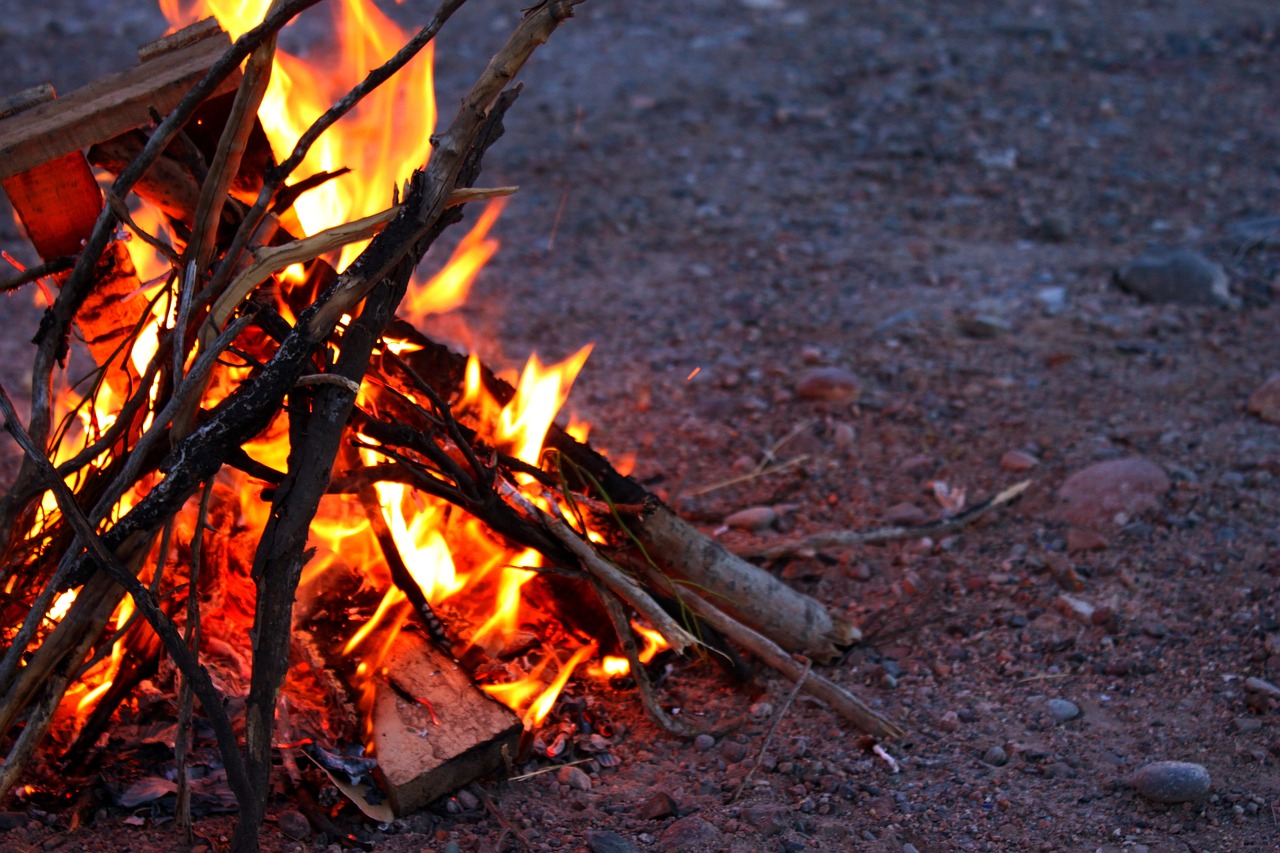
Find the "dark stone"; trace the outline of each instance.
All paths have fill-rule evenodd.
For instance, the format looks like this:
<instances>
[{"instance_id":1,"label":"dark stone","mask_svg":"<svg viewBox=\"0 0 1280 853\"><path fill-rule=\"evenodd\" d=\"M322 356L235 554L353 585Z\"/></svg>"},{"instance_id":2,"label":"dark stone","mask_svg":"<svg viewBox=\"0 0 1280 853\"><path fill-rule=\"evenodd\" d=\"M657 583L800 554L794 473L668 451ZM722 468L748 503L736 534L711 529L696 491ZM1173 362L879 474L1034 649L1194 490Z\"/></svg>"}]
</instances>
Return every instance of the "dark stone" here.
<instances>
[{"instance_id":1,"label":"dark stone","mask_svg":"<svg viewBox=\"0 0 1280 853\"><path fill-rule=\"evenodd\" d=\"M640 853L641 848L637 845L618 833L611 831L589 831L586 835L587 846L591 853Z\"/></svg>"},{"instance_id":2,"label":"dark stone","mask_svg":"<svg viewBox=\"0 0 1280 853\"><path fill-rule=\"evenodd\" d=\"M1226 305L1232 302L1228 289L1228 278L1222 267L1194 251L1184 249L1145 255L1116 271L1114 279L1118 287L1146 302L1188 305Z\"/></svg>"}]
</instances>

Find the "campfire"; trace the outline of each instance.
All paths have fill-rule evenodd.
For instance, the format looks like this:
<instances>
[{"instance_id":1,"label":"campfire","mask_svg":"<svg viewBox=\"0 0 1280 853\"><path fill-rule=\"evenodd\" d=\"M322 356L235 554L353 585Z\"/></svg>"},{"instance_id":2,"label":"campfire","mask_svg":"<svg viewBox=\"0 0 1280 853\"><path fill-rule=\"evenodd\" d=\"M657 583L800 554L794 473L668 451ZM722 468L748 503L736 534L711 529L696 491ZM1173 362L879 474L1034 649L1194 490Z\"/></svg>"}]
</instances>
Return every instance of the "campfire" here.
<instances>
[{"instance_id":1,"label":"campfire","mask_svg":"<svg viewBox=\"0 0 1280 853\"><path fill-rule=\"evenodd\" d=\"M11 99L0 122L0 178L43 264L11 275L9 286L29 284L49 306L38 332L29 417L0 393L5 425L26 454L16 482L0 503L3 572L0 734L6 746L0 793L39 791L36 754L73 765L92 753L124 715L135 723L175 707L178 817L189 821L192 765L203 735L215 742L240 815L234 847L254 850L274 771L301 789L317 764L369 817L384 821L417 809L476 777L563 751L566 733L541 730L571 678L606 689L623 676L652 719L680 737L699 732L665 710L646 668L656 655L750 653L877 739L899 734L896 726L811 669L859 638L852 623L700 534L587 443L585 427L556 421L591 346L552 366L531 357L520 376L505 378L423 334L423 318L461 305L471 281L498 246L487 235L514 187L476 187L485 151L499 139L521 65L582 0L551 0L528 9L444 129L436 129L431 73L432 39L461 2L448 0L417 34L405 33L362 0L336 4L341 62L312 65L276 49L276 33L317 0L199 5L160 0L175 31L139 51L140 65L61 97L42 86ZM474 207L476 223L443 263L427 249Z\"/></svg>"}]
</instances>

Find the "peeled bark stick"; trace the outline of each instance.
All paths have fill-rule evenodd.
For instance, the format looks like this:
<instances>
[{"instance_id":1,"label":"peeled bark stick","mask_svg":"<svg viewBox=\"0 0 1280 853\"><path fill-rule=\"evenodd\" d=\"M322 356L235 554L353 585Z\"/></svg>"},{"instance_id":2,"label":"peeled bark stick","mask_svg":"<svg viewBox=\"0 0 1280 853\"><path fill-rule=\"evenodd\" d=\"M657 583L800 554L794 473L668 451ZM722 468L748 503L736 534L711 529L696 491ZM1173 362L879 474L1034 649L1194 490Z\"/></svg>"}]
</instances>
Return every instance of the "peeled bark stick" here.
<instances>
[{"instance_id":1,"label":"peeled bark stick","mask_svg":"<svg viewBox=\"0 0 1280 853\"><path fill-rule=\"evenodd\" d=\"M665 587L681 602L707 623L793 682L801 685L801 689L826 703L837 713L866 733L882 738L896 738L905 733L901 728L869 707L850 692L836 684L812 672L807 665L760 633L739 622L688 589L678 586L648 566L643 564L637 566L654 586Z\"/></svg>"},{"instance_id":2,"label":"peeled bark stick","mask_svg":"<svg viewBox=\"0 0 1280 853\"><path fill-rule=\"evenodd\" d=\"M685 521L664 505L659 505L655 511L643 517L630 528L649 556L668 574L713 597L738 619L789 650L802 653L820 662L831 660L838 655L838 647L847 646L861 639L861 633L849 620L831 612L815 599L788 586L764 570L736 556Z\"/></svg>"}]
</instances>

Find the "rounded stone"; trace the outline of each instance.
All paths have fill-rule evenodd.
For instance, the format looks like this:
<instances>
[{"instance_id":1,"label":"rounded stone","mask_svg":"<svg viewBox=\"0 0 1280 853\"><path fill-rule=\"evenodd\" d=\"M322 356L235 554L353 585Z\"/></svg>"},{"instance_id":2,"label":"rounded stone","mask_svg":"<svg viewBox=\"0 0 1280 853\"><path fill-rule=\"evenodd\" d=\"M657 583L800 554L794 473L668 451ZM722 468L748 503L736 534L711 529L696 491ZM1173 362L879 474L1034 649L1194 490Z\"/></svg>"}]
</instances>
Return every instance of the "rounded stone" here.
<instances>
[{"instance_id":1,"label":"rounded stone","mask_svg":"<svg viewBox=\"0 0 1280 853\"><path fill-rule=\"evenodd\" d=\"M1087 527L1102 523L1113 522L1121 515L1130 517L1157 509L1163 496L1172 485L1161 467L1139 456L1101 462L1087 467L1070 476L1058 490L1059 517L1072 524Z\"/></svg>"},{"instance_id":2,"label":"rounded stone","mask_svg":"<svg viewBox=\"0 0 1280 853\"><path fill-rule=\"evenodd\" d=\"M1161 803L1179 803L1199 800L1208 794L1211 782L1210 775L1205 767L1197 763L1173 761L1159 761L1145 765L1134 773L1131 782L1138 793L1149 800Z\"/></svg>"},{"instance_id":3,"label":"rounded stone","mask_svg":"<svg viewBox=\"0 0 1280 853\"><path fill-rule=\"evenodd\" d=\"M1081 710L1077 704L1069 700L1058 698L1048 700L1047 706L1055 721L1059 723L1063 723L1075 719L1080 716Z\"/></svg>"},{"instance_id":4,"label":"rounded stone","mask_svg":"<svg viewBox=\"0 0 1280 853\"><path fill-rule=\"evenodd\" d=\"M704 733L698 735L694 741L694 745L697 750L703 752L708 751L714 747L716 743L715 737L709 734Z\"/></svg>"},{"instance_id":5,"label":"rounded stone","mask_svg":"<svg viewBox=\"0 0 1280 853\"><path fill-rule=\"evenodd\" d=\"M294 810L284 810L277 815L277 824L283 834L292 839L303 841L308 839L311 835L311 826L307 818L299 812Z\"/></svg>"},{"instance_id":6,"label":"rounded stone","mask_svg":"<svg viewBox=\"0 0 1280 853\"><path fill-rule=\"evenodd\" d=\"M1137 259L1116 272L1114 281L1120 288L1146 302L1189 305L1227 305L1232 301L1228 288L1228 278L1223 268L1197 252L1183 249L1169 252L1155 252Z\"/></svg>"},{"instance_id":7,"label":"rounded stone","mask_svg":"<svg viewBox=\"0 0 1280 853\"><path fill-rule=\"evenodd\" d=\"M857 376L849 371L838 367L816 367L807 370L799 375L795 388L796 395L799 399L843 403L851 402L857 399L860 389L860 382Z\"/></svg>"},{"instance_id":8,"label":"rounded stone","mask_svg":"<svg viewBox=\"0 0 1280 853\"><path fill-rule=\"evenodd\" d=\"M987 750L983 757L983 761L989 765L998 767L1006 764L1008 760L1008 756L1006 751L1003 747L996 745Z\"/></svg>"}]
</instances>

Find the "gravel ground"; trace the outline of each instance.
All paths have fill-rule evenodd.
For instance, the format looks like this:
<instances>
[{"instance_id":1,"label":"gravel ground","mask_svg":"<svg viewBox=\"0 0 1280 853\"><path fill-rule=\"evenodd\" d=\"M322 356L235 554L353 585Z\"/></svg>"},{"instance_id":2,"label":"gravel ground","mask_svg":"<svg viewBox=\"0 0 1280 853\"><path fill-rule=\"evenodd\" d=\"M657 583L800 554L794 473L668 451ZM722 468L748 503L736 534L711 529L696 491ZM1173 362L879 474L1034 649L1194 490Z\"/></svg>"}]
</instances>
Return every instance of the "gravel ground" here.
<instances>
[{"instance_id":1,"label":"gravel ground","mask_svg":"<svg viewBox=\"0 0 1280 853\"><path fill-rule=\"evenodd\" d=\"M1274 850L1280 838L1280 720L1273 686L1280 682L1279 405L1252 395L1279 366L1280 219L1280 161L1274 81L1280 76L1280 12L1268 2L884 2L697 0L666 9L591 0L530 64L526 89L487 165L486 182L522 185L496 230L504 245L461 312L478 351L500 367L597 343L570 403L594 423L593 443L638 456L636 476L709 531L741 508L773 507L772 530L723 534L738 546L782 535L936 518L962 489L971 503L1027 476L1035 485L1015 507L956 535L795 559L773 567L792 583L856 617L867 638L823 674L853 688L910 731L887 748L900 773L823 708L802 698L787 710L741 798L732 802L790 688L776 679L736 688L705 662L678 663L664 686L665 702L706 719L746 715L734 734L687 744L656 732L624 690L594 694L625 732L610 749L618 765L484 785L504 820L523 829L532 850L1150 850ZM132 49L164 28L143 0L49 1L8 10L0 29L0 92L51 79L63 90L129 62ZM382 851L493 850L504 830L473 798L461 797L384 829L339 819ZM171 828L124 826L127 810L106 806L87 827L18 817L0 849L172 849ZM477 0L439 42L443 112L511 25L516 5ZM1153 302L1117 288L1112 273L1155 250L1195 252ZM21 390L31 298L8 295L11 336L3 341L4 387ZM712 489L770 459L792 463L779 472ZM292 820L276 811L264 844L296 848L279 833ZM198 827L215 849L230 824L213 816ZM18 230L2 216L0 245L22 256ZM392 11L412 21L426 6L412 0ZM337 840L313 836L299 846L320 851ZM448 317L434 331L460 334Z\"/></svg>"}]
</instances>

